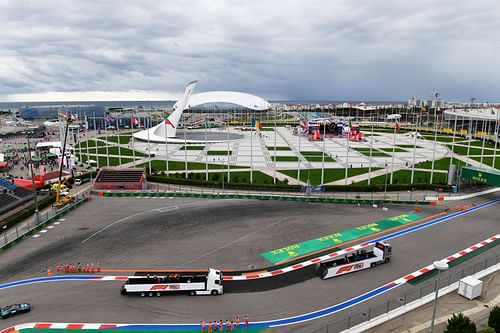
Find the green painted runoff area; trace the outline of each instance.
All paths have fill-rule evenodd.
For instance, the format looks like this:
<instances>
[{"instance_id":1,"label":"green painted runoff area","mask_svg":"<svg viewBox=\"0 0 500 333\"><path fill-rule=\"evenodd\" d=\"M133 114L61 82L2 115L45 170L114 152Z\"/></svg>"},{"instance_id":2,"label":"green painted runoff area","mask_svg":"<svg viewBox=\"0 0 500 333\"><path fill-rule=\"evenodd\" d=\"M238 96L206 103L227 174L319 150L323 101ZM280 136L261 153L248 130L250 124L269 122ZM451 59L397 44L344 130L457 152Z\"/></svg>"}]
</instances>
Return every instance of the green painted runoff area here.
<instances>
[{"instance_id":1,"label":"green painted runoff area","mask_svg":"<svg viewBox=\"0 0 500 333\"><path fill-rule=\"evenodd\" d=\"M378 232L421 219L420 215L410 212L411 213L404 214L359 226L354 228L334 233L307 241L291 245L281 248L261 253L261 256L273 264L295 258L295 257L305 255L313 252L331 247L342 243L356 239Z\"/></svg>"},{"instance_id":2,"label":"green painted runoff area","mask_svg":"<svg viewBox=\"0 0 500 333\"><path fill-rule=\"evenodd\" d=\"M108 332L112 331L114 333L170 333L174 332L181 333L197 333L201 332L201 328L197 329L159 329L155 328L147 329L126 329L114 328L112 329L78 329L77 332L93 333L97 333ZM28 328L19 330L20 333L75 333L76 329L53 329L31 328ZM234 328L233 332L237 332L256 333L263 331L268 328L264 327L253 328L255 327L247 328L240 324L240 328Z\"/></svg>"}]
</instances>

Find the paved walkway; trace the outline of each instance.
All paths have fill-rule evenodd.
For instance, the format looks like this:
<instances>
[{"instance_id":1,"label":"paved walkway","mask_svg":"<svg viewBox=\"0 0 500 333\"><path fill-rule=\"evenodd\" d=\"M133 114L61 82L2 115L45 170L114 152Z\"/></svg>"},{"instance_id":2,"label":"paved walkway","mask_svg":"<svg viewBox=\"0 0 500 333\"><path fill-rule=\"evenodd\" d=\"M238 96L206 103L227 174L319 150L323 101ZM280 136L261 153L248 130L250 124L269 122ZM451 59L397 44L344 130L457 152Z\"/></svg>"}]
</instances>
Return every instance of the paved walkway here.
<instances>
[{"instance_id":1,"label":"paved walkway","mask_svg":"<svg viewBox=\"0 0 500 333\"><path fill-rule=\"evenodd\" d=\"M434 332L438 333L443 332L446 327L448 319L455 313L461 312L475 322L479 331L487 325L490 308L500 303L500 271L483 279L483 291L481 296L474 300L469 300L459 295L456 291L439 298L438 302ZM430 323L432 316L433 304L431 303L366 331L364 332L373 333L420 333L429 332Z\"/></svg>"}]
</instances>

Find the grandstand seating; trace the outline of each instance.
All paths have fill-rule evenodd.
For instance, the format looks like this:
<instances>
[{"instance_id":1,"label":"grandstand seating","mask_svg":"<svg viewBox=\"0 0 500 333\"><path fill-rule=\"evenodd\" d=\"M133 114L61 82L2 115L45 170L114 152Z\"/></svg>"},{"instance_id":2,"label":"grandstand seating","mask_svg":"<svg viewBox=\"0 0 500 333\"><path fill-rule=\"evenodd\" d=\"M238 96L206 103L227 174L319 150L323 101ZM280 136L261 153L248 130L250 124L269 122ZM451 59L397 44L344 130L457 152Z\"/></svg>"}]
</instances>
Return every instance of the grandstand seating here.
<instances>
[{"instance_id":1,"label":"grandstand seating","mask_svg":"<svg viewBox=\"0 0 500 333\"><path fill-rule=\"evenodd\" d=\"M94 185L95 189L130 189L138 190L142 189L143 184L145 179L144 169L134 168L102 168L96 178Z\"/></svg>"},{"instance_id":2,"label":"grandstand seating","mask_svg":"<svg viewBox=\"0 0 500 333\"><path fill-rule=\"evenodd\" d=\"M6 188L10 190L14 190L18 187L11 182L4 178L0 177L0 188L2 187Z\"/></svg>"},{"instance_id":3,"label":"grandstand seating","mask_svg":"<svg viewBox=\"0 0 500 333\"><path fill-rule=\"evenodd\" d=\"M2 206L3 207L9 206L11 204L17 201L18 201L18 199L9 194L5 193L1 193L3 194L0 194L0 210Z\"/></svg>"},{"instance_id":4,"label":"grandstand seating","mask_svg":"<svg viewBox=\"0 0 500 333\"><path fill-rule=\"evenodd\" d=\"M0 177L0 215L7 211L11 209L28 201L34 197L32 192L26 189L17 186L8 180Z\"/></svg>"}]
</instances>

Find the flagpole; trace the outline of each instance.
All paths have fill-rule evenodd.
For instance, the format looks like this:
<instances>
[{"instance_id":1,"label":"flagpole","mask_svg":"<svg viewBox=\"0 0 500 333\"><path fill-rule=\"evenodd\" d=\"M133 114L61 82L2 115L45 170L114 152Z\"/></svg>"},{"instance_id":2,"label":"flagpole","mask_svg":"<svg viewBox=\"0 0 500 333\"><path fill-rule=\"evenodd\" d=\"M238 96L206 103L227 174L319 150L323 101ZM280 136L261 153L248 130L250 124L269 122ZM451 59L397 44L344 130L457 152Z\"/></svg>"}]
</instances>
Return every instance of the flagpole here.
<instances>
[{"instance_id":1,"label":"flagpole","mask_svg":"<svg viewBox=\"0 0 500 333\"><path fill-rule=\"evenodd\" d=\"M207 151L208 143L208 132L207 134L208 121L207 114L205 114L205 153L205 159L206 173L206 181L207 183L209 179L208 168L208 149Z\"/></svg>"},{"instance_id":2,"label":"flagpole","mask_svg":"<svg viewBox=\"0 0 500 333\"><path fill-rule=\"evenodd\" d=\"M488 122L488 126L485 124L487 123L486 118L483 121L483 125L482 129L483 135L483 139L481 151L480 163L483 164L484 151L485 147L485 143L486 135L487 131L489 131L489 120Z\"/></svg>"},{"instance_id":3,"label":"flagpole","mask_svg":"<svg viewBox=\"0 0 500 333\"><path fill-rule=\"evenodd\" d=\"M132 135L131 140L132 143L131 144L133 160L133 166L135 169L136 165L136 161L135 148L135 139L133 135L134 131L134 125L135 119L136 119L134 115L132 115L131 122Z\"/></svg>"},{"instance_id":4,"label":"flagpole","mask_svg":"<svg viewBox=\"0 0 500 333\"><path fill-rule=\"evenodd\" d=\"M227 173L228 177L227 182L228 184L230 181L230 172L229 151L230 147L229 142L229 120L227 119L226 118L227 136ZM251 178L252 176L252 172L250 175L250 181L252 182ZM222 114L221 112L221 116L222 118ZM224 178L224 175L223 176Z\"/></svg>"},{"instance_id":5,"label":"flagpole","mask_svg":"<svg viewBox=\"0 0 500 333\"><path fill-rule=\"evenodd\" d=\"M434 138L433 151L433 155L431 163L431 167L430 184L433 184L435 160L436 149L437 135L437 117L438 99L439 93L435 92L437 93L433 93L435 105L434 106Z\"/></svg>"},{"instance_id":6,"label":"flagpole","mask_svg":"<svg viewBox=\"0 0 500 333\"><path fill-rule=\"evenodd\" d=\"M326 137L325 139L326 131L326 120L324 120L323 129L323 138L322 136L323 143L322 160L321 179L321 185L324 185L324 173L325 155L325 145Z\"/></svg>"},{"instance_id":7,"label":"flagpole","mask_svg":"<svg viewBox=\"0 0 500 333\"><path fill-rule=\"evenodd\" d=\"M467 151L466 161L466 165L469 165L469 161L470 147L473 136L473 120L470 112L469 113L469 137ZM470 107L470 111L472 111L474 100L477 98L470 98L471 103Z\"/></svg>"},{"instance_id":8,"label":"flagpole","mask_svg":"<svg viewBox=\"0 0 500 333\"><path fill-rule=\"evenodd\" d=\"M346 138L347 142L347 151L346 156L345 175L345 185L348 185L348 176L349 160L350 142L349 137L352 125L350 119L350 110L349 113L349 129L347 132Z\"/></svg>"},{"instance_id":9,"label":"flagpole","mask_svg":"<svg viewBox=\"0 0 500 333\"><path fill-rule=\"evenodd\" d=\"M99 168L99 159L97 154L98 154L97 137L97 125L95 113L94 111L93 116L94 125L95 137L95 153L97 168ZM90 160L90 155L89 158Z\"/></svg>"},{"instance_id":10,"label":"flagpole","mask_svg":"<svg viewBox=\"0 0 500 333\"><path fill-rule=\"evenodd\" d=\"M108 141L107 141L109 137L108 130L108 119L106 116L105 121L105 125L106 149L106 156L107 166L110 167L109 147Z\"/></svg>"},{"instance_id":11,"label":"flagpole","mask_svg":"<svg viewBox=\"0 0 500 333\"><path fill-rule=\"evenodd\" d=\"M276 113L274 115L274 157L273 166L274 170L273 175L273 181L275 185L276 183L276 150L277 132L276 134L277 128L277 123L276 125L277 119L277 110Z\"/></svg>"},{"instance_id":12,"label":"flagpole","mask_svg":"<svg viewBox=\"0 0 500 333\"><path fill-rule=\"evenodd\" d=\"M298 166L297 175L297 179L300 185L301 178L300 180L301 163L300 165L301 160L300 162L301 140L301 135L300 131L301 129L300 122L301 120L299 118L299 124L297 134L298 132L299 140L298 147L299 149L299 153L297 157L298 159ZM276 160L276 157L275 158Z\"/></svg>"},{"instance_id":13,"label":"flagpole","mask_svg":"<svg viewBox=\"0 0 500 333\"><path fill-rule=\"evenodd\" d=\"M119 162L119 166L123 165L122 164L121 151L121 139L120 134L119 113L118 116L116 120L116 125L118 137L117 142L118 140L118 148Z\"/></svg>"},{"instance_id":14,"label":"flagpole","mask_svg":"<svg viewBox=\"0 0 500 333\"><path fill-rule=\"evenodd\" d=\"M188 171L187 154L187 139L186 134L187 136L186 130L187 132L186 119L186 115L184 112L182 115L183 119L183 123L184 139L184 143L185 167L185 178L188 179Z\"/></svg>"},{"instance_id":15,"label":"flagpole","mask_svg":"<svg viewBox=\"0 0 500 333\"><path fill-rule=\"evenodd\" d=\"M453 133L452 142L451 152L452 152L450 159L449 169L447 170L450 170L453 163L453 157L455 144L456 132L457 122L458 114L455 109L455 117Z\"/></svg>"},{"instance_id":16,"label":"flagpole","mask_svg":"<svg viewBox=\"0 0 500 333\"><path fill-rule=\"evenodd\" d=\"M396 137L396 133L398 125L398 122L396 118L394 125L393 139L393 143L392 157L391 166L390 183L392 186L393 182L394 168L395 155Z\"/></svg>"},{"instance_id":17,"label":"flagpole","mask_svg":"<svg viewBox=\"0 0 500 333\"><path fill-rule=\"evenodd\" d=\"M168 117L167 117L163 120L164 126L165 144L165 152L166 156L165 167L165 174L167 178L169 175L169 161L168 142L168 138L167 121Z\"/></svg>"},{"instance_id":18,"label":"flagpole","mask_svg":"<svg viewBox=\"0 0 500 333\"><path fill-rule=\"evenodd\" d=\"M251 131L251 147L250 164L250 182L252 185L253 181L253 141L254 129L257 130L257 121L254 121L254 126Z\"/></svg>"},{"instance_id":19,"label":"flagpole","mask_svg":"<svg viewBox=\"0 0 500 333\"><path fill-rule=\"evenodd\" d=\"M90 143L88 131L89 131L88 127L88 118L86 113L85 112L86 126L86 148L87 156L86 161L88 161L90 159L89 144Z\"/></svg>"},{"instance_id":20,"label":"flagpole","mask_svg":"<svg viewBox=\"0 0 500 333\"><path fill-rule=\"evenodd\" d=\"M150 140L150 136L149 131L150 127L149 118L145 118L144 120L147 130L147 135L148 157L148 161L149 173L151 176L151 157Z\"/></svg>"},{"instance_id":21,"label":"flagpole","mask_svg":"<svg viewBox=\"0 0 500 333\"><path fill-rule=\"evenodd\" d=\"M371 178L372 160L373 143L374 137L374 121L372 117L371 131L370 142L370 150L369 161L368 180L368 186L372 185L371 184ZM378 111L377 112L378 114Z\"/></svg>"},{"instance_id":22,"label":"flagpole","mask_svg":"<svg viewBox=\"0 0 500 333\"><path fill-rule=\"evenodd\" d=\"M494 154L492 163L492 167L495 168L496 166L496 155L497 147L499 139L499 136L498 136L500 128L500 119L499 121L500 115L500 109L497 108L496 111L496 122L494 134L495 145L494 146Z\"/></svg>"}]
</instances>

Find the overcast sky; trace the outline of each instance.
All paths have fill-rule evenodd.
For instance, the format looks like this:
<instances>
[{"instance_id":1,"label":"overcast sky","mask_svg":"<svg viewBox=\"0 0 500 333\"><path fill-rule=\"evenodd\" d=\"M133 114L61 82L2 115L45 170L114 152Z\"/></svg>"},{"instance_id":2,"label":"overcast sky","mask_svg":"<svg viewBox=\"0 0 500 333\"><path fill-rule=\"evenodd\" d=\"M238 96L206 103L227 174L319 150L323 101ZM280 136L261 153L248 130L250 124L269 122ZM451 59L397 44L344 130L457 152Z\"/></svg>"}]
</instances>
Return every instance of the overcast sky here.
<instances>
[{"instance_id":1,"label":"overcast sky","mask_svg":"<svg viewBox=\"0 0 500 333\"><path fill-rule=\"evenodd\" d=\"M438 91L444 100L465 100L475 96L482 101L500 101L500 0L424 0L420 1L330 0L251 0L189 0L137 0L61 1L39 0L0 0L0 101L58 100L162 100L178 98L189 81L199 80L195 92L215 90L231 90L252 93L271 100L407 100L412 96L427 99L432 91Z\"/></svg>"}]
</instances>

